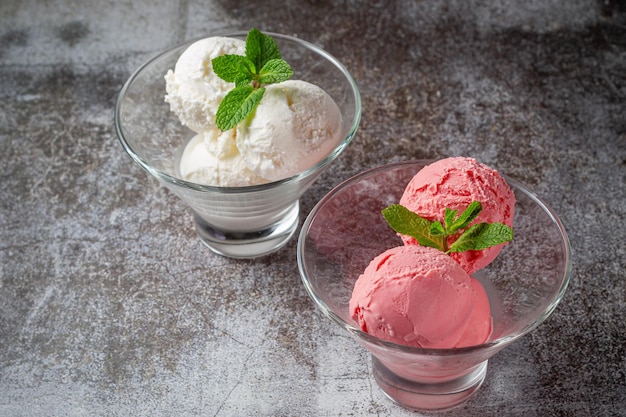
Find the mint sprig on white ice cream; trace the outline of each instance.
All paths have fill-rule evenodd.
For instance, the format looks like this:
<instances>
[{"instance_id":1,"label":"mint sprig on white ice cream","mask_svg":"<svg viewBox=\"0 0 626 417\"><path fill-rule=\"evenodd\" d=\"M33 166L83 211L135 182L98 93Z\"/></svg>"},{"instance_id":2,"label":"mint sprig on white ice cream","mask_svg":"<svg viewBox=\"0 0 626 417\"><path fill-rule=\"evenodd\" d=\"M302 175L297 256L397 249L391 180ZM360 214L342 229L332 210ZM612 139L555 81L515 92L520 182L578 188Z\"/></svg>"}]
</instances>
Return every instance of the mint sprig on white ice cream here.
<instances>
[{"instance_id":1,"label":"mint sprig on white ice cream","mask_svg":"<svg viewBox=\"0 0 626 417\"><path fill-rule=\"evenodd\" d=\"M254 111L263 97L266 85L286 81L293 75L293 69L281 56L278 46L272 37L262 33L257 29L253 28L247 33L245 56L229 54L214 58L211 63L215 74L225 81L235 83L235 88L226 95L220 104L216 114L216 125L222 131L232 129Z\"/></svg>"}]
</instances>

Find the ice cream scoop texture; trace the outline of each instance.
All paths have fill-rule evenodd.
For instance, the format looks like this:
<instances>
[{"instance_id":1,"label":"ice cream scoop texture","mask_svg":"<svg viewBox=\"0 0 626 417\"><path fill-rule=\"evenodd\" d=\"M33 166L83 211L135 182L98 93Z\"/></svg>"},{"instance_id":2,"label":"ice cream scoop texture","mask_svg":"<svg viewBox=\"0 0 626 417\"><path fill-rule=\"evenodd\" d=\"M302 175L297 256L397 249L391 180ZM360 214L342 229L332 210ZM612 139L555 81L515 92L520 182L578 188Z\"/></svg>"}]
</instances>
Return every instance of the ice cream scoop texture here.
<instances>
[{"instance_id":1,"label":"ice cream scoop texture","mask_svg":"<svg viewBox=\"0 0 626 417\"><path fill-rule=\"evenodd\" d=\"M513 223L515 196L503 177L495 170L471 158L463 157L452 157L436 161L420 170L409 182L400 200L401 205L429 220L443 222L446 208L462 211L474 201L479 201L483 209L473 223L502 223L512 228ZM478 251L469 251L449 254L469 273L473 273L483 268L493 261L505 245L499 245ZM414 238L407 236L401 236L405 244L417 244Z\"/></svg>"},{"instance_id":2,"label":"ice cream scoop texture","mask_svg":"<svg viewBox=\"0 0 626 417\"><path fill-rule=\"evenodd\" d=\"M406 245L392 248L374 258L356 282L349 306L351 315L363 331L382 339L399 344L425 348L446 348L467 346L484 342L491 333L491 316L483 312L489 312L489 303L479 283L477 292L476 284L461 266L444 253L436 249L417 245Z\"/></svg>"},{"instance_id":3,"label":"ice cream scoop texture","mask_svg":"<svg viewBox=\"0 0 626 417\"><path fill-rule=\"evenodd\" d=\"M199 133L216 127L215 122L216 113L220 103L234 84L224 81L214 73L211 62L213 58L227 54L239 55L245 53L245 41L228 37L210 37L192 43L180 56L173 70L169 70L165 76L166 84L166 92L165 101L169 103L171 111L178 116L182 124Z\"/></svg>"},{"instance_id":4,"label":"ice cream scoop texture","mask_svg":"<svg viewBox=\"0 0 626 417\"><path fill-rule=\"evenodd\" d=\"M182 53L173 70L169 70L165 76L167 93L164 99L182 123L198 134L187 145L179 164L181 176L187 181L214 186L245 186L261 184L290 177L311 167L325 158L341 142L342 120L340 109L330 96L318 86L301 80L289 80L265 86L265 92L256 110L233 129L223 132L216 127L216 115L221 102L235 84L223 80L216 75L212 67L212 59L226 54L245 55L247 43L238 39L226 37L210 37L193 43Z\"/></svg>"},{"instance_id":5,"label":"ice cream scoop texture","mask_svg":"<svg viewBox=\"0 0 626 417\"><path fill-rule=\"evenodd\" d=\"M288 80L280 83L267 86L265 93L254 114L239 124L237 128L237 146L244 160L250 169L258 175L269 180L278 180L305 170L324 158L340 141L342 119L340 111L333 99L323 90L314 84L299 80Z\"/></svg>"},{"instance_id":6,"label":"ice cream scoop texture","mask_svg":"<svg viewBox=\"0 0 626 417\"><path fill-rule=\"evenodd\" d=\"M485 249L446 253L442 250L420 245L412 236L400 235L405 245L389 249L373 259L356 281L349 305L350 315L364 332L384 340L403 345L425 348L461 348L485 343L491 335L493 326L489 299L482 283L470 275L489 264L501 251L503 243ZM415 174L406 187L399 204L428 221L444 223L447 209L461 213L473 202L479 202L483 208L469 225L458 226L465 228L477 223L502 223L509 227L513 225L515 197L505 180L498 172L471 158L455 157L440 160L428 165ZM459 235L453 234L449 239L457 239Z\"/></svg>"}]
</instances>

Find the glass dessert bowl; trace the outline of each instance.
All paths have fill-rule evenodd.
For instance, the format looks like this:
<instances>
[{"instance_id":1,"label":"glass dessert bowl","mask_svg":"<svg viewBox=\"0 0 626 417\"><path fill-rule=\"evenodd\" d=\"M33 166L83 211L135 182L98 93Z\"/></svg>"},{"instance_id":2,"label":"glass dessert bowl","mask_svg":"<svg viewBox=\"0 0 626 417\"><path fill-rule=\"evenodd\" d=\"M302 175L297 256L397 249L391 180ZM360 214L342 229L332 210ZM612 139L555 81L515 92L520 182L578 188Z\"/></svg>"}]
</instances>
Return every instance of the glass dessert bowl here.
<instances>
[{"instance_id":1,"label":"glass dessert bowl","mask_svg":"<svg viewBox=\"0 0 626 417\"><path fill-rule=\"evenodd\" d=\"M340 142L320 161L311 167L290 177L258 185L226 187L204 185L185 180L180 173L179 163L185 146L195 134L183 125L164 100L166 89L164 77L168 70L174 68L179 57L196 39L161 53L144 64L130 77L121 90L115 107L115 127L123 147L133 160L186 203L192 212L197 233L204 244L216 253L233 258L252 258L269 254L283 247L295 233L299 217L299 198L315 180L347 147L357 130L361 114L361 102L359 90L352 76L339 61L317 46L296 38L272 33L284 59L288 61L298 78L315 84L327 92L339 106L343 121ZM246 32L219 35L245 40Z\"/></svg>"},{"instance_id":2,"label":"glass dessert bowl","mask_svg":"<svg viewBox=\"0 0 626 417\"><path fill-rule=\"evenodd\" d=\"M569 240L562 224L553 210L519 182L505 178L515 195L514 240L506 246L492 263L472 275L482 283L488 295L493 321L493 331L488 341L480 345L459 348L441 349L411 347L395 344L365 333L351 317L349 305L355 283L372 259L391 247L403 245L402 241L389 226L381 214L382 209L399 201L409 180L422 168L432 161L412 161L391 164L366 171L340 184L323 198L309 214L300 233L297 256L302 281L318 309L327 317L344 329L371 353L374 378L387 397L408 408L422 410L439 410L453 407L467 400L481 385L485 377L489 358L542 323L553 311L563 296L570 279L571 265Z\"/></svg>"}]
</instances>

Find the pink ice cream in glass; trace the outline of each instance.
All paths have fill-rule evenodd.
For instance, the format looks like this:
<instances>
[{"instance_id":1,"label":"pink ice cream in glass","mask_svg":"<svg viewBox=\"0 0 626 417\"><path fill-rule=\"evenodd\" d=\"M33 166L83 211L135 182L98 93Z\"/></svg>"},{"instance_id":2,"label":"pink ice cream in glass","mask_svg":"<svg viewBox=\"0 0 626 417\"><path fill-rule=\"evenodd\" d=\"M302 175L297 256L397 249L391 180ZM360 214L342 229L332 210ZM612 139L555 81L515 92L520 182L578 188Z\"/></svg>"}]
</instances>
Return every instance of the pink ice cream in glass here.
<instances>
[{"instance_id":1,"label":"pink ice cream in glass","mask_svg":"<svg viewBox=\"0 0 626 417\"><path fill-rule=\"evenodd\" d=\"M492 325L489 302L481 284L467 274L463 268L446 254L436 249L417 245L407 245L391 248L374 258L356 282L349 305L351 316L359 325L362 330L381 339L404 345L427 348L448 348L469 346L485 342L491 334Z\"/></svg>"},{"instance_id":2,"label":"pink ice cream in glass","mask_svg":"<svg viewBox=\"0 0 626 417\"><path fill-rule=\"evenodd\" d=\"M515 196L503 177L495 170L471 158L463 157L452 157L439 160L424 167L409 182L399 203L422 217L432 221L443 221L446 207L461 212L474 201L479 201L483 209L473 223L503 223L511 228L513 224ZM494 260L505 245L502 244L478 251L469 251L449 254L456 261L470 274L482 269ZM407 236L400 236L406 244L417 244L414 238ZM450 237L449 245L453 242L454 237Z\"/></svg>"}]
</instances>

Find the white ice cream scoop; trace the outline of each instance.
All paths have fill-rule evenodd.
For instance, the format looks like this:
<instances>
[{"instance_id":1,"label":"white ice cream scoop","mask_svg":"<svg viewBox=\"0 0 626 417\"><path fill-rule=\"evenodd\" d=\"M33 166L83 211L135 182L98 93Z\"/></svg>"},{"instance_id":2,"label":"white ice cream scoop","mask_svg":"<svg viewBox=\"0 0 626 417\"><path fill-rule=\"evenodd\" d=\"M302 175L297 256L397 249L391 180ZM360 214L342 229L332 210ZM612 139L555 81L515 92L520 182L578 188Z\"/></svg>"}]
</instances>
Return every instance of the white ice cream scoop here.
<instances>
[{"instance_id":1,"label":"white ice cream scoop","mask_svg":"<svg viewBox=\"0 0 626 417\"><path fill-rule=\"evenodd\" d=\"M215 127L215 115L220 103L227 93L234 88L234 84L224 81L214 73L211 63L212 59L225 54L245 55L245 41L228 37L210 37L195 42L186 49L178 60L173 71L171 69L165 74L166 86L166 92L165 101L170 104L170 108L179 118L182 124L199 133Z\"/></svg>"},{"instance_id":2,"label":"white ice cream scoop","mask_svg":"<svg viewBox=\"0 0 626 417\"><path fill-rule=\"evenodd\" d=\"M263 183L267 181L249 170L238 151L235 145L234 130L222 132L215 128L198 134L193 137L186 146L180 161L180 171L182 178L188 181L208 185L226 187L237 187Z\"/></svg>"},{"instance_id":3,"label":"white ice cream scoop","mask_svg":"<svg viewBox=\"0 0 626 417\"><path fill-rule=\"evenodd\" d=\"M328 155L342 139L342 116L336 103L324 90L313 84L299 80L289 80L281 83L268 85L263 97L255 111L237 126L236 141L237 147L248 168L259 176L271 181L287 178L311 167Z\"/></svg>"}]
</instances>

